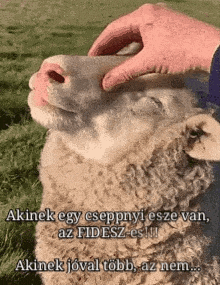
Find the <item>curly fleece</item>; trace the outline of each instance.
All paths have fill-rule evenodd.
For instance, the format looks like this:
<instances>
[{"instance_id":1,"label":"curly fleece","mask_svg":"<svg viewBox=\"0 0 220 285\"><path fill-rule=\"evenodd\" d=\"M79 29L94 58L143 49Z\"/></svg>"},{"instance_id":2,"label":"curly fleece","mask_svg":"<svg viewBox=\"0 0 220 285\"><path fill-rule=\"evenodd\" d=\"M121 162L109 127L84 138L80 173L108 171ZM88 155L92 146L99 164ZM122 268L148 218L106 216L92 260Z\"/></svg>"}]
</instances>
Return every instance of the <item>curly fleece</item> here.
<instances>
[{"instance_id":1,"label":"curly fleece","mask_svg":"<svg viewBox=\"0 0 220 285\"><path fill-rule=\"evenodd\" d=\"M50 134L42 154L40 172L40 176L44 189L41 210L48 208L56 212L65 211L82 211L82 216L88 211L138 211L144 208L146 212L153 211L198 211L199 207L196 198L206 191L213 179L211 165L205 161L198 161L189 157L184 151L189 145L191 131L187 130L165 148L159 148L154 151L150 159L146 158L145 153L139 149L139 163L129 163L127 157L112 166L103 166L85 159L68 149L60 137L54 132ZM63 285L75 284L82 285L137 285L141 284L150 285L175 285L179 284L190 285L216 285L220 282L215 259L210 265L206 260L205 249L210 241L202 235L198 223L188 221L184 223L181 218L174 222L163 222L152 223L148 220L134 224L124 222L119 226L125 226L128 231L134 228L143 228L150 225L158 226L158 237L116 239L112 238L108 239L58 239L58 231L62 228L73 228L75 234L76 226L67 225L57 220L53 223L38 223L36 233L37 244L36 249L36 256L38 260L51 261L55 258L65 261L70 257L73 262L76 257L81 261L93 261L98 257L100 263L105 260L120 258L132 260L137 269L137 273L125 272L106 272L102 270L98 272L86 272L78 271L70 273L54 272L41 272L42 279L44 284ZM201 271L171 271L161 272L158 268L157 272L139 271L142 261L149 262L154 262L158 265L162 262L188 262L191 266L201 267ZM87 222L82 218L77 226L104 226L101 222Z\"/></svg>"}]
</instances>

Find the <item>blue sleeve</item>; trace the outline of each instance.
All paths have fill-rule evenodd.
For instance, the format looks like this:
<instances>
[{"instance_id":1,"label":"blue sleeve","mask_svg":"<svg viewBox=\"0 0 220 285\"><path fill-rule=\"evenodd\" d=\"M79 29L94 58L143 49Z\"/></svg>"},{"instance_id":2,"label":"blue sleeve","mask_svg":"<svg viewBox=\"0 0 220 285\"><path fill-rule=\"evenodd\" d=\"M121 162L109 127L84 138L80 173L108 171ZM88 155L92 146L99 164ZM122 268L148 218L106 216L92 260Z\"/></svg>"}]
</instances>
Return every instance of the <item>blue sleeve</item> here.
<instances>
[{"instance_id":1,"label":"blue sleeve","mask_svg":"<svg viewBox=\"0 0 220 285\"><path fill-rule=\"evenodd\" d=\"M220 162L214 162L214 182L211 186L209 191L205 194L202 200L202 210L206 212L207 215L210 219L210 223L204 226L203 229L205 234L213 239L213 241L210 246L208 251L209 255L214 256L220 256L220 238L219 240L220 234ZM214 104L217 108L216 109L216 118L220 123L220 45L214 55L212 61L209 82L209 92L207 96L206 101L208 103Z\"/></svg>"},{"instance_id":2,"label":"blue sleeve","mask_svg":"<svg viewBox=\"0 0 220 285\"><path fill-rule=\"evenodd\" d=\"M210 76L209 83L209 94L207 100L209 102L214 104L218 106L220 106L220 45L214 54L211 66Z\"/></svg>"},{"instance_id":3,"label":"blue sleeve","mask_svg":"<svg viewBox=\"0 0 220 285\"><path fill-rule=\"evenodd\" d=\"M195 95L196 95L198 102L198 106L205 109L210 107L216 110L217 110L219 123L220 121L220 46L219 46L214 54L211 65L209 81L205 80L201 77L201 80L196 77L198 76L192 77L194 76L190 76L185 79L185 84L188 89L192 90Z\"/></svg>"}]
</instances>

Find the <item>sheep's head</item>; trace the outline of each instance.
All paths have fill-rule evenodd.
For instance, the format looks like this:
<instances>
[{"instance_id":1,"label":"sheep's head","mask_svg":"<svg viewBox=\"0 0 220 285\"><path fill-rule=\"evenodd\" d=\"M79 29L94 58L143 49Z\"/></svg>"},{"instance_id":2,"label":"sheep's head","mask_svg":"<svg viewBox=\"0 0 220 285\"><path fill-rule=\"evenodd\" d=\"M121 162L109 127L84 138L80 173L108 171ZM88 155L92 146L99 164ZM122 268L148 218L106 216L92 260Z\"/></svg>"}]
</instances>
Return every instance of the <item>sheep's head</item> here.
<instances>
[{"instance_id":1,"label":"sheep's head","mask_svg":"<svg viewBox=\"0 0 220 285\"><path fill-rule=\"evenodd\" d=\"M196 106L194 95L182 88L183 77L168 75L145 75L122 85L110 92L105 92L101 87L101 80L106 72L127 58L123 56L106 56L102 57L68 56L61 55L49 58L44 61L39 71L30 78L30 85L31 91L28 100L32 116L35 120L47 128L52 129L62 134L70 147L86 158L97 160L102 163L111 163L124 155L135 146L153 151L155 145L166 144L183 133L188 128L190 135L185 150L189 155L195 158L209 160L220 160L220 124L211 117Z\"/></svg>"}]
</instances>

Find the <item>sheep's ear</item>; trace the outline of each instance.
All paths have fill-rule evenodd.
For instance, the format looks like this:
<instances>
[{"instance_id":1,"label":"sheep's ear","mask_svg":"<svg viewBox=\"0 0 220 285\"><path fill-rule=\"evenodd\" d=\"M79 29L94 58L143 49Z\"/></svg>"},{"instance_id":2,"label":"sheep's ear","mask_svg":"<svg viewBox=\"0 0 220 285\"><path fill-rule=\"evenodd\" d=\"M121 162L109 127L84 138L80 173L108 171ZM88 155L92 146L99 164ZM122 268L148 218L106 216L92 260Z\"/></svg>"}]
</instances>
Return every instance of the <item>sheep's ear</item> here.
<instances>
[{"instance_id":1,"label":"sheep's ear","mask_svg":"<svg viewBox=\"0 0 220 285\"><path fill-rule=\"evenodd\" d=\"M204 114L200 114L189 118L186 122L186 128L189 132L188 145L185 150L187 154L194 158L204 160L216 161L220 161L220 125L215 119L208 115Z\"/></svg>"}]
</instances>

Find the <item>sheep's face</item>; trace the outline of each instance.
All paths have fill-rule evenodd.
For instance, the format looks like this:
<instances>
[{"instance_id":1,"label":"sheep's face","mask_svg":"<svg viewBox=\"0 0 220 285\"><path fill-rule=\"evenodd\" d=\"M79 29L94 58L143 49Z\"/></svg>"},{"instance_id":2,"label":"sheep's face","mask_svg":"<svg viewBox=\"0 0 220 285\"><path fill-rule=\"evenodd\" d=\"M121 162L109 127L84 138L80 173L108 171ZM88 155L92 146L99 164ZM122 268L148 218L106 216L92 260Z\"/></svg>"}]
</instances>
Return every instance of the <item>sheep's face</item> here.
<instances>
[{"instance_id":1,"label":"sheep's face","mask_svg":"<svg viewBox=\"0 0 220 285\"><path fill-rule=\"evenodd\" d=\"M149 123L153 121L179 117L184 114L190 109L192 98L179 90L172 91L160 90L168 84L172 84L169 76L161 76L159 81L150 75L140 77L131 83L122 85L112 92L104 92L101 87L101 81L105 73L113 67L123 61L125 57L113 56L100 57L66 56L53 56L44 61L39 71L32 76L29 84L33 92L30 93L29 100L29 104L34 118L45 127L67 131L76 132L83 128L88 127L93 128L95 120L99 117L108 117L108 124L112 130L117 122L117 131L122 121L126 118L132 121L139 117Z\"/></svg>"},{"instance_id":2,"label":"sheep's face","mask_svg":"<svg viewBox=\"0 0 220 285\"><path fill-rule=\"evenodd\" d=\"M28 100L32 116L35 120L47 128L62 132L62 136L67 140L73 149L87 158L92 158L104 163L109 163L125 154L135 144L141 142L146 146L149 142L149 138L160 136L165 129L172 128L172 125L178 124L199 113L192 94L181 87L182 81L181 77L166 75L145 75L125 84L110 92L103 91L101 87L101 80L106 72L127 58L120 56L91 57L81 56L67 56L61 55L49 58L44 61L39 71L32 76L29 83L31 90Z\"/></svg>"}]
</instances>

